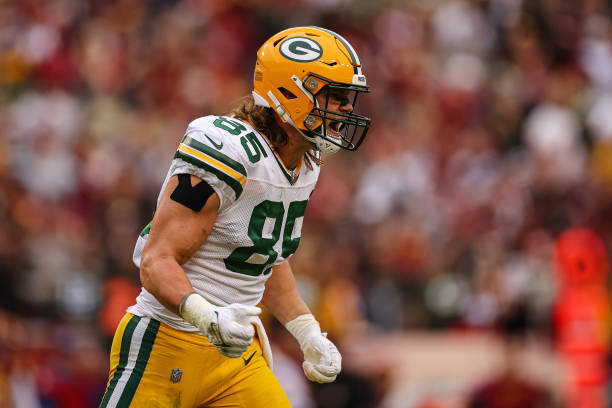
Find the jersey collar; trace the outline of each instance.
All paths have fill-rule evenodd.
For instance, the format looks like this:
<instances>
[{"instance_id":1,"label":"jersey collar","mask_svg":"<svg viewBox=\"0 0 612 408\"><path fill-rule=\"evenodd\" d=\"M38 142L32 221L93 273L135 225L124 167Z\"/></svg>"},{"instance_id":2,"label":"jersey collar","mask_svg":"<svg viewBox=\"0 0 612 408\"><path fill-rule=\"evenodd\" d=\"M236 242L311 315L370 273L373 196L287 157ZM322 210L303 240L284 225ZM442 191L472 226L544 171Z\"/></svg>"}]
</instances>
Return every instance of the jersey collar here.
<instances>
[{"instance_id":1,"label":"jersey collar","mask_svg":"<svg viewBox=\"0 0 612 408\"><path fill-rule=\"evenodd\" d=\"M247 120L241 120L251 126L251 127L257 134L261 135L264 140L270 149L282 172L289 182L292 185L296 183L299 177L304 160L304 157L300 158L299 164L295 169L291 170L287 169L282 160L273 147L272 144L264 134L257 131Z\"/></svg>"},{"instance_id":2,"label":"jersey collar","mask_svg":"<svg viewBox=\"0 0 612 408\"><path fill-rule=\"evenodd\" d=\"M281 170L289 182L292 186L298 180L301 170L304 159L300 158L298 165L295 169L291 170L287 169L282 160L278 155L274 148L273 149L272 144L265 135L260 133L272 152L274 157L279 165Z\"/></svg>"}]
</instances>

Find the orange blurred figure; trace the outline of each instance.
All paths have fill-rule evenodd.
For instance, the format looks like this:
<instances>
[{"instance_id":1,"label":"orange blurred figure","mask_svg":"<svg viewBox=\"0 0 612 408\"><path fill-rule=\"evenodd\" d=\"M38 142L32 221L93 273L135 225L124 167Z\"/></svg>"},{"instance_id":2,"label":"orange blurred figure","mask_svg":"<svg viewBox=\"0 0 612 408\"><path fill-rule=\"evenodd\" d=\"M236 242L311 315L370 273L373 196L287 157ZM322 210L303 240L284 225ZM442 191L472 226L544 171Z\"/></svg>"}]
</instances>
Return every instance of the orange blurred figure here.
<instances>
[{"instance_id":1,"label":"orange blurred figure","mask_svg":"<svg viewBox=\"0 0 612 408\"><path fill-rule=\"evenodd\" d=\"M567 364L569 370L565 388L568 408L602 408L606 406L605 387L608 375L606 360L609 349L610 328L609 324L610 297L605 285L609 270L609 261L604 243L592 230L581 228L572 228L564 232L557 240L555 250L555 272L559 286L559 290L554 309L554 316L557 347Z\"/></svg>"}]
</instances>

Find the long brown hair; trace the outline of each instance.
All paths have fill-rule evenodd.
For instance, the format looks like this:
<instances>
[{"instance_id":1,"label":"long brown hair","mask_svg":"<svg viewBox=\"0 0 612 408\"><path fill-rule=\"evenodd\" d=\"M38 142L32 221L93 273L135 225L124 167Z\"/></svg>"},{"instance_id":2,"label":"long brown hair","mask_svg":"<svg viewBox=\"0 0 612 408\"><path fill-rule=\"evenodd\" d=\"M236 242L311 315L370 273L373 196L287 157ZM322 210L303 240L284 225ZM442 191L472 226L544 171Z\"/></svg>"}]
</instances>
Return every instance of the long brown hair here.
<instances>
[{"instance_id":1,"label":"long brown hair","mask_svg":"<svg viewBox=\"0 0 612 408\"><path fill-rule=\"evenodd\" d=\"M265 135L271 143L272 147L276 149L285 145L288 143L288 135L282 128L277 121L276 114L272 108L255 105L254 99L251 94L240 99L234 108L229 111L226 115L231 116L249 123L259 132ZM304 158L305 165L312 170L312 162L319 166L323 161L312 152L308 152Z\"/></svg>"}]
</instances>

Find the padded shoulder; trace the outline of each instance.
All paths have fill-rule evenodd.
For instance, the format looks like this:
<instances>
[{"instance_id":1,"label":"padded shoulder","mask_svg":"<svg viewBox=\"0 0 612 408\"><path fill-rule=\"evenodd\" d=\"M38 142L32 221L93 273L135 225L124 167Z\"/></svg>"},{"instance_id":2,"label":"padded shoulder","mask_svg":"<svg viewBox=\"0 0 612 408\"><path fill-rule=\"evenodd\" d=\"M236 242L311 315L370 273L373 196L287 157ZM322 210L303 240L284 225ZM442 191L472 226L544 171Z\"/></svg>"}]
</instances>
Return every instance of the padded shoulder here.
<instances>
[{"instance_id":1,"label":"padded shoulder","mask_svg":"<svg viewBox=\"0 0 612 408\"><path fill-rule=\"evenodd\" d=\"M198 141L226 154L236 160L242 161L244 155L243 149L240 148L240 134L246 131L246 126L241 122L222 116L205 116L194 120L188 125L185 136L190 136Z\"/></svg>"},{"instance_id":2,"label":"padded shoulder","mask_svg":"<svg viewBox=\"0 0 612 408\"><path fill-rule=\"evenodd\" d=\"M196 119L190 123L174 157L178 168L182 162L192 166L190 173L205 179L210 183L210 177L215 178L223 184L217 186L224 191L227 186L233 193L232 201L239 198L246 184L248 175L245 160L246 160L244 150L240 146L239 138L231 132L236 132L236 126L225 118L213 116L207 116ZM238 121L238 125L243 126Z\"/></svg>"}]
</instances>

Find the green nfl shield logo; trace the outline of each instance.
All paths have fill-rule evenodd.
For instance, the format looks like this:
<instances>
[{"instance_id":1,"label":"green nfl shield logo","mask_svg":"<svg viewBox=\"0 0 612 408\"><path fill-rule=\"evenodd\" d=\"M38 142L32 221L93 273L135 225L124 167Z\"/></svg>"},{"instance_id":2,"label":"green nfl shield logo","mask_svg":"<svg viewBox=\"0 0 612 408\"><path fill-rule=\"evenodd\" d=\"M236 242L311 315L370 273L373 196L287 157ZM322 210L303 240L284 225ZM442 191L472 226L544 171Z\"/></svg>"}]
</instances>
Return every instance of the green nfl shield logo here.
<instances>
[{"instance_id":1,"label":"green nfl shield logo","mask_svg":"<svg viewBox=\"0 0 612 408\"><path fill-rule=\"evenodd\" d=\"M182 377L183 371L182 371L179 369L172 369L170 380L172 383L176 383L180 382Z\"/></svg>"}]
</instances>

